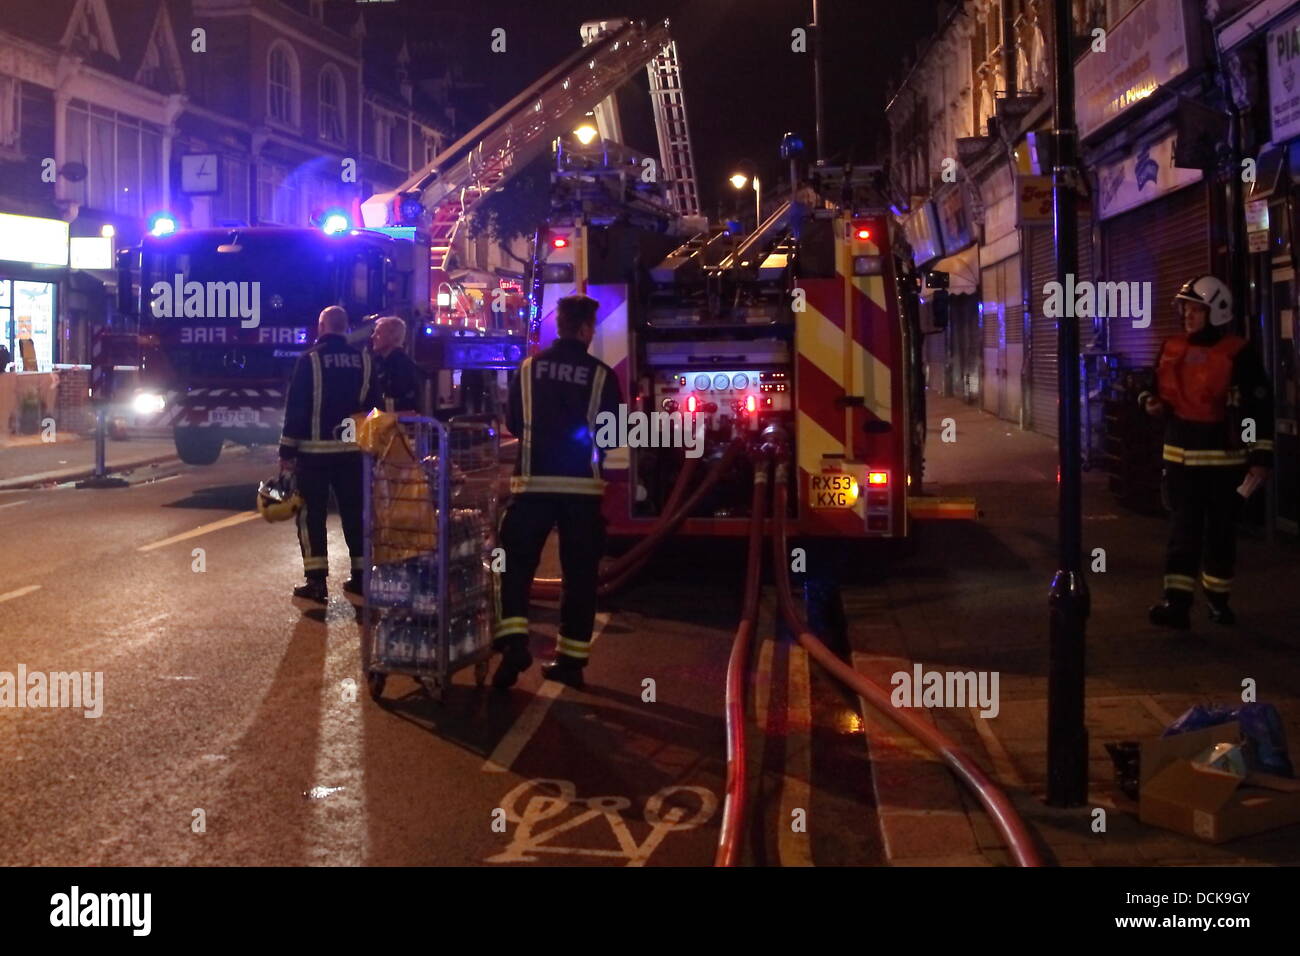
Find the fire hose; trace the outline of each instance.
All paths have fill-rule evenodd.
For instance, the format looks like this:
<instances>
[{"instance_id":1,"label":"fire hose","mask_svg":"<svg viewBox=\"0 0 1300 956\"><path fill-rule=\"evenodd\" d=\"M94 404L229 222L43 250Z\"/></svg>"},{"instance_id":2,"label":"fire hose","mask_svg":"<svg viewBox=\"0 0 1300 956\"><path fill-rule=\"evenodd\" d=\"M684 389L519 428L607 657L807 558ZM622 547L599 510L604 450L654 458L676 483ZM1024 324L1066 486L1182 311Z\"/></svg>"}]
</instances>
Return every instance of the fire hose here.
<instances>
[{"instance_id":1,"label":"fire hose","mask_svg":"<svg viewBox=\"0 0 1300 956\"><path fill-rule=\"evenodd\" d=\"M943 759L960 781L972 791L984 807L1018 865L1024 867L1043 866L1042 860L1028 828L1007 797L957 744L936 728L918 719L905 710L893 707L889 692L844 663L809 631L796 606L787 573L783 572L788 556L786 523L789 467L782 454L778 458L773 499L772 557L780 612L806 652L835 677Z\"/></svg>"},{"instance_id":2,"label":"fire hose","mask_svg":"<svg viewBox=\"0 0 1300 956\"><path fill-rule=\"evenodd\" d=\"M770 463L765 452L762 459L755 462L745 589L740 620L727 666L725 700L725 716L727 739L727 770L722 819L715 866L730 867L737 865L741 848L747 808L745 774L747 762L745 731L745 676L748 670L753 634L756 625L761 582L763 525Z\"/></svg>"},{"instance_id":3,"label":"fire hose","mask_svg":"<svg viewBox=\"0 0 1300 956\"><path fill-rule=\"evenodd\" d=\"M669 496L667 503L682 502L674 511L666 506L657 524L627 552L609 563L602 571L598 594L602 597L607 596L622 587L642 568L658 545L678 528L700 501L720 480L742 449L743 441L737 438L729 444L723 453L712 465L699 485L682 501L685 490L694 474L699 459L687 459ZM561 579L536 578L530 595L535 599L557 599L561 591Z\"/></svg>"}]
</instances>

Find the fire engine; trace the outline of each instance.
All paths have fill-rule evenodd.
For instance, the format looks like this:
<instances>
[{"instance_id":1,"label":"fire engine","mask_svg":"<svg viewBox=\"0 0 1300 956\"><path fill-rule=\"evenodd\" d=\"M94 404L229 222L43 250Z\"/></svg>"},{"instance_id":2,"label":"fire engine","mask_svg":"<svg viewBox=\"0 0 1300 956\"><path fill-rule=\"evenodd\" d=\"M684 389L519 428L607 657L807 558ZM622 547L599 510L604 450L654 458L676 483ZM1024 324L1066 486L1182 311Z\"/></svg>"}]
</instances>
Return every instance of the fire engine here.
<instances>
[{"instance_id":1,"label":"fire engine","mask_svg":"<svg viewBox=\"0 0 1300 956\"><path fill-rule=\"evenodd\" d=\"M681 240L620 224L598 227L576 215L553 222L542 248L542 310L535 338L542 345L554 338L555 302L578 291L602 302L592 352L614 369L633 409L682 416L686 426L704 430L704 461L724 471L680 527L688 535L744 535L748 528L752 465L747 455L723 456L732 444L754 445L769 426L778 426L793 450L791 532L810 536L905 537L909 530L908 493L920 491L924 415L919 406L919 336L909 299L916 284L892 255L890 217L874 185L879 170L863 169L847 176L841 170L820 170L822 193L848 199L798 211L787 201L746 237L715 229ZM619 448L606 457L606 516L612 534L643 535L675 506L674 492L692 464L681 448Z\"/></svg>"},{"instance_id":2,"label":"fire engine","mask_svg":"<svg viewBox=\"0 0 1300 956\"><path fill-rule=\"evenodd\" d=\"M226 440L251 445L277 443L282 425L287 384L297 357L315 342L317 313L327 305L343 305L355 325L377 314L395 314L422 323L427 312L426 271L413 265L425 259L414 242L347 227L346 222L326 219L328 230L307 228L245 227L187 230L156 227L138 246L118 254L119 311L131 330L138 332L139 375L129 402L139 427L172 429L178 456L190 465L215 463Z\"/></svg>"}]
</instances>

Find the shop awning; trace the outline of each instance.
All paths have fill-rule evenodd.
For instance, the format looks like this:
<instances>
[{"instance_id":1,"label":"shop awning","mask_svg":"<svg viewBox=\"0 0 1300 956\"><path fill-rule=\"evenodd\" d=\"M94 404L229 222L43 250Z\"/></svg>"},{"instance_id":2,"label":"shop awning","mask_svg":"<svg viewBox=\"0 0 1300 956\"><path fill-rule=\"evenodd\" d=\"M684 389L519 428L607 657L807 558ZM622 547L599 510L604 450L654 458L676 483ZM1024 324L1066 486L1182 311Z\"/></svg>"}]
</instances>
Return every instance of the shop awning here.
<instances>
[{"instance_id":1,"label":"shop awning","mask_svg":"<svg viewBox=\"0 0 1300 956\"><path fill-rule=\"evenodd\" d=\"M949 276L948 290L950 294L974 294L979 287L978 244L972 244L960 252L937 261L929 267L929 271L947 272Z\"/></svg>"}]
</instances>

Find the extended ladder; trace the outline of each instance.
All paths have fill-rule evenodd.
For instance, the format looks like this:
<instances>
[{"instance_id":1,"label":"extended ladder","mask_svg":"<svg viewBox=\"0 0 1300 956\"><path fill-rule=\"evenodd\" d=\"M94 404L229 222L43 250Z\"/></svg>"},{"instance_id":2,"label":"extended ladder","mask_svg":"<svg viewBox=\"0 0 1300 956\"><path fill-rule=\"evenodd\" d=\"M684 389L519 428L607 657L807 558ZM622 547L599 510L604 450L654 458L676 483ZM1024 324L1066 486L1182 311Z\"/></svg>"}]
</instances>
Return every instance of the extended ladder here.
<instances>
[{"instance_id":1,"label":"extended ladder","mask_svg":"<svg viewBox=\"0 0 1300 956\"><path fill-rule=\"evenodd\" d=\"M672 200L678 214L684 216L699 216L700 206L681 73L677 57L675 41L669 40L647 66L662 166Z\"/></svg>"},{"instance_id":2,"label":"extended ladder","mask_svg":"<svg viewBox=\"0 0 1300 956\"><path fill-rule=\"evenodd\" d=\"M374 195L361 206L366 226L418 225L430 240L430 265L435 274L444 272L457 231L478 200L525 166L560 134L567 132L588 112L657 56L670 41L666 21L649 26L636 20L598 37L558 65L410 177L397 190Z\"/></svg>"}]
</instances>

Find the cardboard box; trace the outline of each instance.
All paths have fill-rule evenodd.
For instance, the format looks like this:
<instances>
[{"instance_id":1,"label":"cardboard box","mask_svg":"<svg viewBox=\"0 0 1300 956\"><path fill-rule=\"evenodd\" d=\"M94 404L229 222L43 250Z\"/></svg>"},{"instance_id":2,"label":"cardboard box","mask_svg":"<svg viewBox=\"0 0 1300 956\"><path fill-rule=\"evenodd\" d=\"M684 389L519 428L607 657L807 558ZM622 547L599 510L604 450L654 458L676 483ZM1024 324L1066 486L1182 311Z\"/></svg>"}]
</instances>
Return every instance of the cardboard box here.
<instances>
[{"instance_id":1,"label":"cardboard box","mask_svg":"<svg viewBox=\"0 0 1300 956\"><path fill-rule=\"evenodd\" d=\"M1195 766L1191 758L1220 742L1239 742L1241 733L1236 721L1196 731L1142 742L1139 816L1142 822L1177 831L1211 843L1222 843L1236 838L1300 822L1300 781L1263 774L1251 774L1244 779L1232 774Z\"/></svg>"}]
</instances>

